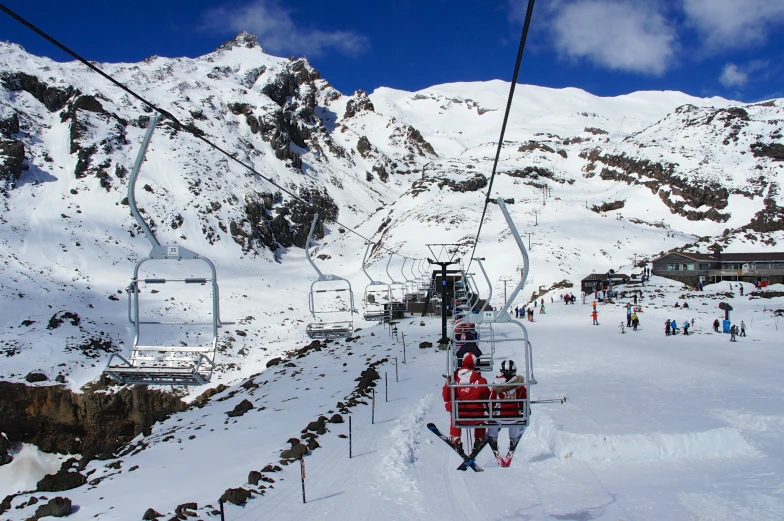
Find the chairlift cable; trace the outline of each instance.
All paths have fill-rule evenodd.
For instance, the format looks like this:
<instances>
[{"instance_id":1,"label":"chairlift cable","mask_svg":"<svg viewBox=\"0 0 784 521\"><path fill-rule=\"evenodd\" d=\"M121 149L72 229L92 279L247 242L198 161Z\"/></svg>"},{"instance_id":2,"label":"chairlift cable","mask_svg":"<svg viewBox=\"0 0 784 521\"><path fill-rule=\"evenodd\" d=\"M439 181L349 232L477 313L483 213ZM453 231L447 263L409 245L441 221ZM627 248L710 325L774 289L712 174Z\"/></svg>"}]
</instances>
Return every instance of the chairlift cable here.
<instances>
[{"instance_id":1,"label":"chairlift cable","mask_svg":"<svg viewBox=\"0 0 784 521\"><path fill-rule=\"evenodd\" d=\"M470 268L475 253L488 205L491 200L491 193L495 175L496 175L500 154L511 108L525 46L532 16L535 0L529 0L523 29L520 42L515 66L500 134L487 192L481 217L473 248L466 271Z\"/></svg>"},{"instance_id":2,"label":"chairlift cable","mask_svg":"<svg viewBox=\"0 0 784 521\"><path fill-rule=\"evenodd\" d=\"M184 125L172 114L168 111L159 107L138 94L130 88L102 70L97 66L66 46L56 39L19 15L0 2L0 10L1 10L25 26L98 74L116 86L173 122L175 129L187 132L217 151L250 171L257 176L266 181L297 201L313 208L313 204L305 200L278 184L235 156L205 137L200 129L194 125L190 128ZM368 242L373 242L354 229L335 221L337 225L347 230ZM406 258L412 258L400 254L379 244L379 247L393 255L397 255Z\"/></svg>"}]
</instances>

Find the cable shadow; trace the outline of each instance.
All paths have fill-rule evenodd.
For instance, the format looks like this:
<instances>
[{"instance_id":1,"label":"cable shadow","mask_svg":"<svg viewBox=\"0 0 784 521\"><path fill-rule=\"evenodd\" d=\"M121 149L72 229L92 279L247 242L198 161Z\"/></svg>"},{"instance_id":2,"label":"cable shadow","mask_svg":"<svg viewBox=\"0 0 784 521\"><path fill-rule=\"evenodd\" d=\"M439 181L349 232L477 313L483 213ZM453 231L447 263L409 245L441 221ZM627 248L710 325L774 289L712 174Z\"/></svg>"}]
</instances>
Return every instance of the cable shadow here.
<instances>
[{"instance_id":1,"label":"cable shadow","mask_svg":"<svg viewBox=\"0 0 784 521\"><path fill-rule=\"evenodd\" d=\"M381 424L390 422L398 419L398 417L393 417L395 418L391 418L383 420L378 420L374 423L377 424Z\"/></svg>"},{"instance_id":2,"label":"cable shadow","mask_svg":"<svg viewBox=\"0 0 784 521\"><path fill-rule=\"evenodd\" d=\"M373 449L375 450L368 451L361 453L357 454L353 454L351 459L375 453L376 452L378 452L378 449Z\"/></svg>"},{"instance_id":3,"label":"cable shadow","mask_svg":"<svg viewBox=\"0 0 784 521\"><path fill-rule=\"evenodd\" d=\"M339 492L335 493L317 498L315 499L311 499L306 502L311 503L318 501L327 499L344 494L344 490Z\"/></svg>"}]
</instances>

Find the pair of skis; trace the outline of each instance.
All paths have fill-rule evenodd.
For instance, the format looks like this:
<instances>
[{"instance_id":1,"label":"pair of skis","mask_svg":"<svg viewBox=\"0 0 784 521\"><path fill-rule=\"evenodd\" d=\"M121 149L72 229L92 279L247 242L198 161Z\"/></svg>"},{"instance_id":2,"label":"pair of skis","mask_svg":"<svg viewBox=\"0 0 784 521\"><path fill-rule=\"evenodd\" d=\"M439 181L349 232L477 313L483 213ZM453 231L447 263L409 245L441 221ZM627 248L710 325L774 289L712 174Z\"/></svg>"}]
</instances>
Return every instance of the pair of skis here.
<instances>
[{"instance_id":1,"label":"pair of skis","mask_svg":"<svg viewBox=\"0 0 784 521\"><path fill-rule=\"evenodd\" d=\"M493 450L497 462L500 467L510 467L511 463L514 456L514 451L510 450L504 458L498 450Z\"/></svg>"},{"instance_id":2,"label":"pair of skis","mask_svg":"<svg viewBox=\"0 0 784 521\"><path fill-rule=\"evenodd\" d=\"M475 461L481 451L488 443L486 439L479 441L474 447L471 453L467 455L460 445L454 445L449 437L444 435L432 422L427 424L428 429L450 446L455 452L463 458L463 463L456 469L466 471L469 467L476 472L480 472L485 471ZM493 451L500 466L509 468L515 451L510 451L504 459L497 451Z\"/></svg>"},{"instance_id":3,"label":"pair of skis","mask_svg":"<svg viewBox=\"0 0 784 521\"><path fill-rule=\"evenodd\" d=\"M483 440L477 443L469 456L466 454L461 445L454 445L449 437L440 432L436 425L432 423L428 423L427 428L446 443L463 459L463 463L456 469L459 470L466 471L469 467L476 472L482 472L485 470L477 464L475 460L481 450L483 449L487 442Z\"/></svg>"}]
</instances>

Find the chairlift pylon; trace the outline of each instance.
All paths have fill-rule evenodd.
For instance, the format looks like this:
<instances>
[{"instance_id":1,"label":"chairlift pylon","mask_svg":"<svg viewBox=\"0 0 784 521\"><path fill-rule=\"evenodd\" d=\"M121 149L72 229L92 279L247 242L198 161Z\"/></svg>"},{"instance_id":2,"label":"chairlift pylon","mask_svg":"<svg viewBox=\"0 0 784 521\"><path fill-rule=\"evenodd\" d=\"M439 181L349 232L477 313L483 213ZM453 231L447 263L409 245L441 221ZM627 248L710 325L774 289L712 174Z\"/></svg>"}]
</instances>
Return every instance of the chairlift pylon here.
<instances>
[{"instance_id":1,"label":"chairlift pylon","mask_svg":"<svg viewBox=\"0 0 784 521\"><path fill-rule=\"evenodd\" d=\"M346 279L332 274L323 274L315 264L310 254L310 247L313 235L320 215L316 213L312 222L306 242L305 251L306 258L318 275L317 279L311 284L309 295L309 309L313 319L306 327L306 335L312 339L324 339L347 338L354 332L353 320L354 306L354 297L350 282ZM329 293L338 293L338 297L347 291L349 298L348 306L349 320L339 320L325 321L318 315L338 313L345 314L345 308L337 309L330 309L317 303L317 296L322 296Z\"/></svg>"},{"instance_id":2,"label":"chairlift pylon","mask_svg":"<svg viewBox=\"0 0 784 521\"><path fill-rule=\"evenodd\" d=\"M152 246L150 253L136 263L130 284L126 289L128 293L128 317L134 329L134 339L128 358L116 353L111 355L104 370L105 374L122 384L167 385L199 385L209 383L214 370L219 327L230 322L222 322L220 318L219 291L215 266L209 259L186 248L176 245L161 245L137 208L135 193L135 185L159 117L154 113L150 118L148 127L128 181L128 201L133 216ZM180 283L209 285L211 289L211 314L209 322L159 321L145 320L140 314L139 296L141 283L150 284ZM189 346L183 342L179 345L143 345L141 341L143 326L156 325L183 327L210 326L212 339L208 345ZM180 262L194 260L205 262L209 269L210 276L177 279L155 278L141 278L139 274L142 265L151 261L173 261Z\"/></svg>"}]
</instances>

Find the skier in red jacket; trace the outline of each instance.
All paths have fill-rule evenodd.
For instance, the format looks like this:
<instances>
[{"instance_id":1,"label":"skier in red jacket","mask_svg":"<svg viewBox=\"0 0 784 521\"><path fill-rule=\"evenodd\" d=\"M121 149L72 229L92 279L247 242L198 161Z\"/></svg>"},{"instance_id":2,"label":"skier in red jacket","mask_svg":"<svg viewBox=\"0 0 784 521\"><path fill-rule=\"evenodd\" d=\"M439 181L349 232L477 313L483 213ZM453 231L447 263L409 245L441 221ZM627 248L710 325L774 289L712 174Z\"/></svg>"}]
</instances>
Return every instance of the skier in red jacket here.
<instances>
[{"instance_id":1,"label":"skier in red jacket","mask_svg":"<svg viewBox=\"0 0 784 521\"><path fill-rule=\"evenodd\" d=\"M515 450L525 427L520 424L526 408L527 390L523 385L526 379L521 375L517 375L517 369L513 360L506 360L502 362L501 373L494 381L490 387L491 391L490 396L492 411L492 418L500 424L488 427L488 442L495 455L500 466L509 466ZM501 457L498 448L498 436L500 428L508 423L510 443L509 451L506 457ZM492 400L516 400L514 401L503 401L499 403L493 403Z\"/></svg>"},{"instance_id":2,"label":"skier in red jacket","mask_svg":"<svg viewBox=\"0 0 784 521\"><path fill-rule=\"evenodd\" d=\"M460 369L456 371L451 379L447 381L443 387L442 392L446 410L451 413L453 409L452 397L454 392L455 401L488 400L490 393L487 384L487 380L480 375L475 369L477 357L469 352L463 357ZM478 425L480 421L465 421L466 417L475 417L484 418L486 414L486 403L457 403L457 411L461 419L459 420L462 425ZM450 433L453 445L460 445L461 428L454 426L450 420ZM476 443L480 442L485 436L485 428L475 428L474 433ZM478 385L475 387L462 387L458 384L469 385ZM450 387L449 383L459 385L456 387Z\"/></svg>"}]
</instances>

